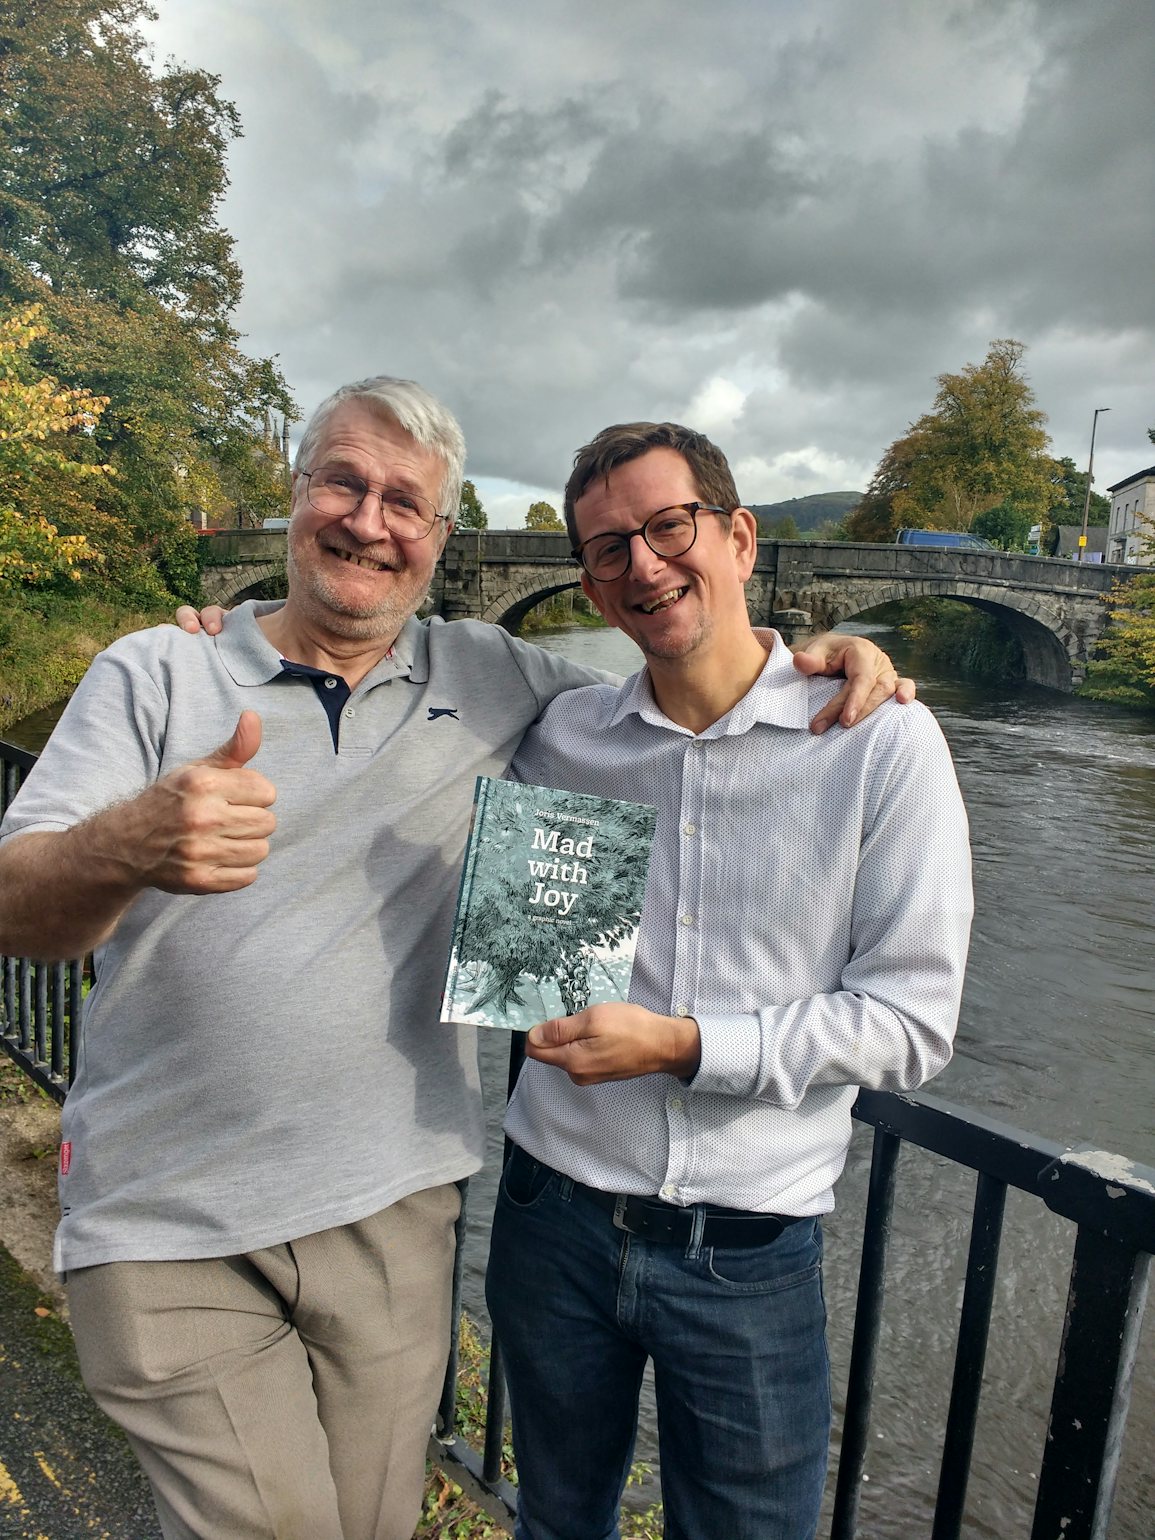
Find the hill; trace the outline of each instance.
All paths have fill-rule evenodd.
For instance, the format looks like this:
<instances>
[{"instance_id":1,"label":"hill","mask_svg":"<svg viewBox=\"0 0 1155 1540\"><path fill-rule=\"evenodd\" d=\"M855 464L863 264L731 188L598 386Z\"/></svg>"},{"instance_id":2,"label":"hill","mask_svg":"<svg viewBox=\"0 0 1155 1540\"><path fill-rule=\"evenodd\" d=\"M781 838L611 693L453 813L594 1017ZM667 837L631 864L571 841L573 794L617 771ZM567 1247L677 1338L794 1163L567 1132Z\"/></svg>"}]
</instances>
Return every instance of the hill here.
<instances>
[{"instance_id":1,"label":"hill","mask_svg":"<svg viewBox=\"0 0 1155 1540\"><path fill-rule=\"evenodd\" d=\"M759 520L760 528L786 517L792 517L800 532L812 530L828 520L839 522L853 506L860 503L863 493L854 491L834 491L766 504L747 504Z\"/></svg>"}]
</instances>

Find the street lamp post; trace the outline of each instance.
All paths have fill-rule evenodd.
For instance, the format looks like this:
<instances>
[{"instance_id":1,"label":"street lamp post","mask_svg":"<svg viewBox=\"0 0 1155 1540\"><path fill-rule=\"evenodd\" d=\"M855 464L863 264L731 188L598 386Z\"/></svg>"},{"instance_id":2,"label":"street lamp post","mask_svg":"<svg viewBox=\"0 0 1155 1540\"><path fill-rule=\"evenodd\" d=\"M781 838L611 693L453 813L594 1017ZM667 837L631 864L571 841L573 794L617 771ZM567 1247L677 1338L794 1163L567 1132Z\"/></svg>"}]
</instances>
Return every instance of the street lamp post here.
<instances>
[{"instance_id":1,"label":"street lamp post","mask_svg":"<svg viewBox=\"0 0 1155 1540\"><path fill-rule=\"evenodd\" d=\"M1096 408L1094 411L1088 468L1085 500L1079 544L1078 558L1081 563L1084 559L1087 540L1087 533L1092 482L1095 435L1097 424L1097 419L1100 414L1110 410L1110 408Z\"/></svg>"}]
</instances>

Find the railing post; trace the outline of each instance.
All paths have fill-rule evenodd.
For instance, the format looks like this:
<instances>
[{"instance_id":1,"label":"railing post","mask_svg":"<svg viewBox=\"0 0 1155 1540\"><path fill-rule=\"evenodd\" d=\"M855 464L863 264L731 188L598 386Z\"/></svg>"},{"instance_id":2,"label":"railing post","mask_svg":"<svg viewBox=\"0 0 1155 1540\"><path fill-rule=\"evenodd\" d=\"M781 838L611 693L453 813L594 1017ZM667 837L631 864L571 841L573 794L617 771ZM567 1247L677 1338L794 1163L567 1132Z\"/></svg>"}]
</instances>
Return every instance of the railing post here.
<instances>
[{"instance_id":1,"label":"railing post","mask_svg":"<svg viewBox=\"0 0 1155 1540\"><path fill-rule=\"evenodd\" d=\"M463 1260L469 1180L465 1178L457 1183L460 1195L459 1214L455 1224L455 1247L451 1289L450 1323L451 1327L449 1356L437 1414L438 1424L435 1435L442 1444L451 1444L455 1442L457 1382L460 1352L460 1320L462 1305Z\"/></svg>"},{"instance_id":2,"label":"railing post","mask_svg":"<svg viewBox=\"0 0 1155 1540\"><path fill-rule=\"evenodd\" d=\"M1148 1282L1151 1257L1088 1226L1079 1226L1046 1442L1030 1540L1106 1540Z\"/></svg>"},{"instance_id":3,"label":"railing post","mask_svg":"<svg viewBox=\"0 0 1155 1540\"><path fill-rule=\"evenodd\" d=\"M956 1349L955 1364L931 1540L959 1540L965 1504L993 1302L1007 1185L984 1174L978 1175L965 1287Z\"/></svg>"},{"instance_id":4,"label":"railing post","mask_svg":"<svg viewBox=\"0 0 1155 1540\"><path fill-rule=\"evenodd\" d=\"M853 1341L846 1394L846 1409L841 1440L831 1540L854 1540L866 1453L870 1411L885 1288L885 1268L890 1236L898 1157L902 1148L900 1137L880 1127L875 1128Z\"/></svg>"}]
</instances>

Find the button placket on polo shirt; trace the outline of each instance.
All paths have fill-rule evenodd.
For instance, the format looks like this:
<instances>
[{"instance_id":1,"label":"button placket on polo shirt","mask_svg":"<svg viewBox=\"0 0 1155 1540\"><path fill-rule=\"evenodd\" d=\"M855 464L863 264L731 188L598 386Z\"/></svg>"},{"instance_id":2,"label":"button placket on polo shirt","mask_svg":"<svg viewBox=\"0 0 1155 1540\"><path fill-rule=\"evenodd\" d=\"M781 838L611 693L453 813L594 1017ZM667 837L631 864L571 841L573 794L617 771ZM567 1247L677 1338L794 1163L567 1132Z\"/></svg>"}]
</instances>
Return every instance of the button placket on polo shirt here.
<instances>
[{"instance_id":1,"label":"button placket on polo shirt","mask_svg":"<svg viewBox=\"0 0 1155 1540\"><path fill-rule=\"evenodd\" d=\"M385 688L393 683L392 676L370 683L363 681L352 694L341 711L338 755L342 758L363 758L373 753L392 729L385 716L384 707L389 697Z\"/></svg>"}]
</instances>

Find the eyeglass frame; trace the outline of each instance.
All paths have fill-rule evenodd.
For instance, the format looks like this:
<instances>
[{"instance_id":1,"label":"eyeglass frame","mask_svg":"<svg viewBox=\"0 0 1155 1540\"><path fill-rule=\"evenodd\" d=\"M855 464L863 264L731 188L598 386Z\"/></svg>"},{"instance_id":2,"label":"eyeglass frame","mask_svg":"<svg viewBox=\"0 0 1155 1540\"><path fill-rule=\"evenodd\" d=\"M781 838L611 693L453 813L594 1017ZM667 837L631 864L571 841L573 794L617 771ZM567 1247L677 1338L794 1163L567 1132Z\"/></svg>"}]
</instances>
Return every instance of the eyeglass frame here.
<instances>
[{"instance_id":1,"label":"eyeglass frame","mask_svg":"<svg viewBox=\"0 0 1155 1540\"><path fill-rule=\"evenodd\" d=\"M439 519L447 522L450 516L437 510L432 500L421 494L388 484L379 489L375 487L365 478L353 472L347 473L349 481L363 484L365 489L354 506L344 514L330 513L313 503L311 495L313 476L330 467L323 465L310 470L298 470L296 474L306 479L306 499L312 509L326 518L337 519L350 517L361 509L366 497L371 493L378 498L381 522L391 537L406 543L415 543L429 537ZM389 492L396 492L421 504L427 504L434 509L430 522L420 535L405 535L393 529L385 513L385 495Z\"/></svg>"},{"instance_id":2,"label":"eyeglass frame","mask_svg":"<svg viewBox=\"0 0 1155 1540\"><path fill-rule=\"evenodd\" d=\"M640 526L630 531L604 531L590 537L571 550L572 557L592 582L607 583L617 581L628 573L632 564L632 543L634 538L640 535L647 547L656 555L673 559L686 554L696 543L698 532L697 517L699 513L706 512L729 518L735 510L693 501L666 506L656 511ZM688 544L678 552L662 552L653 546L647 534L648 526L656 519L675 510L690 514L693 534ZM607 536L614 536L625 541L626 563L620 572L611 577L600 577L593 573L586 564L582 554L587 546Z\"/></svg>"}]
</instances>

